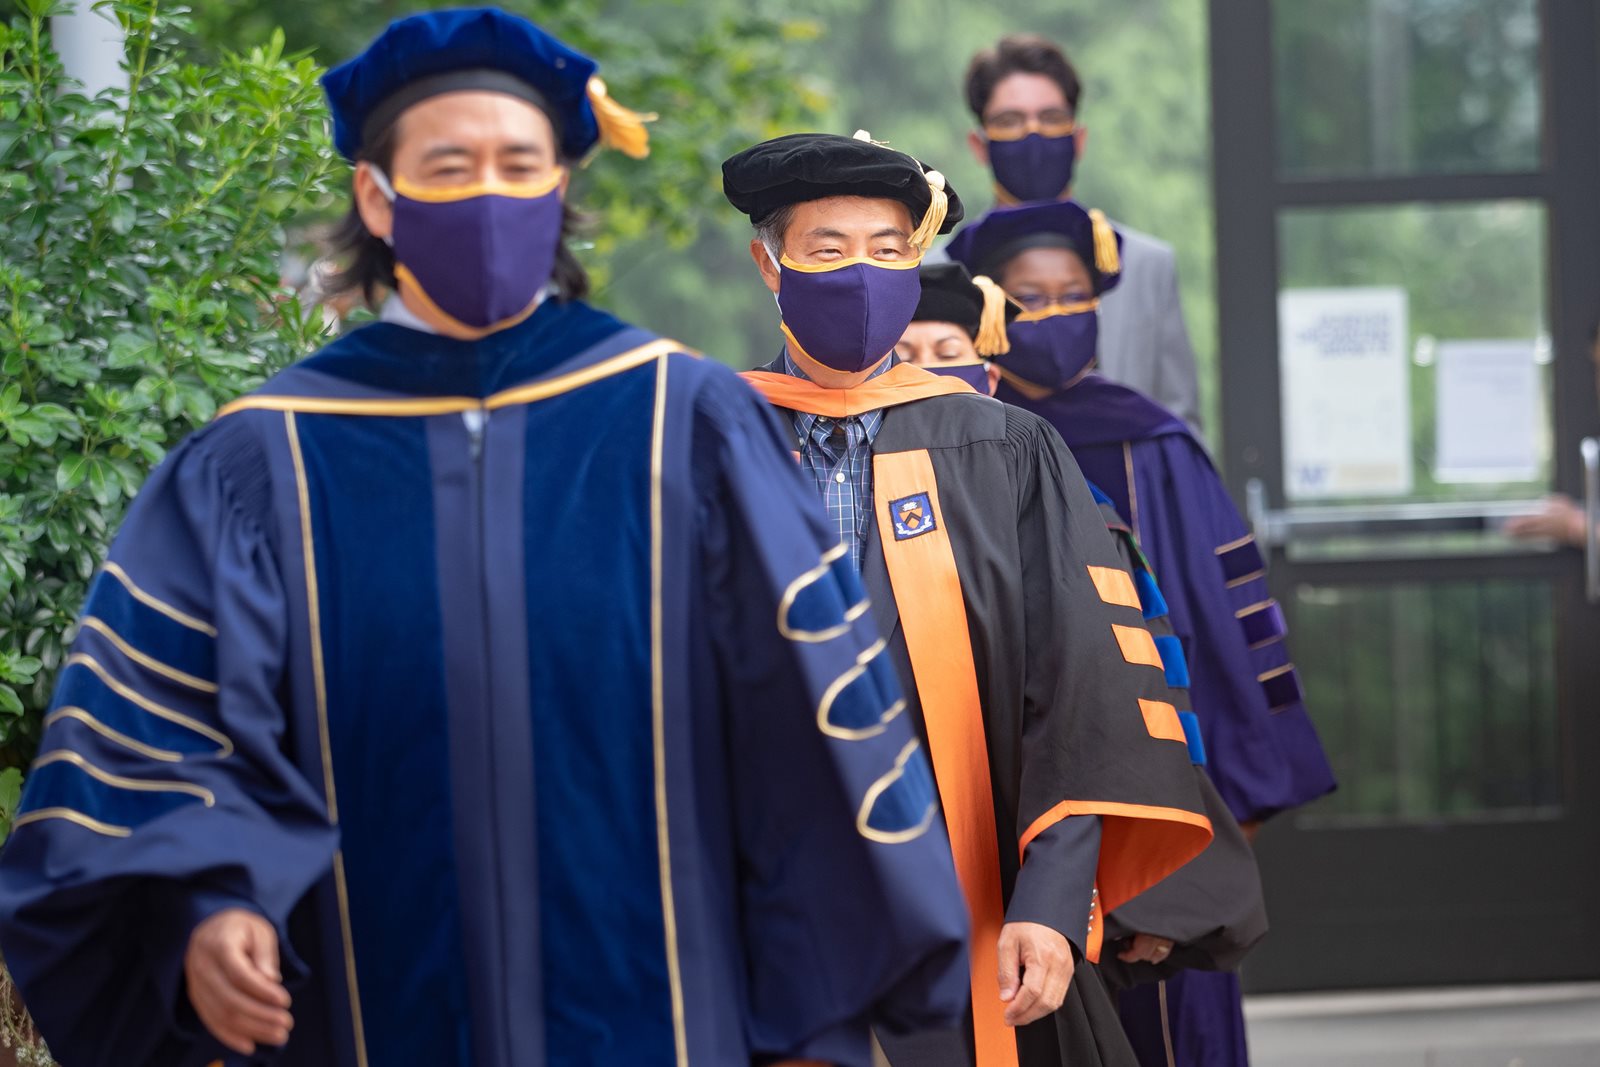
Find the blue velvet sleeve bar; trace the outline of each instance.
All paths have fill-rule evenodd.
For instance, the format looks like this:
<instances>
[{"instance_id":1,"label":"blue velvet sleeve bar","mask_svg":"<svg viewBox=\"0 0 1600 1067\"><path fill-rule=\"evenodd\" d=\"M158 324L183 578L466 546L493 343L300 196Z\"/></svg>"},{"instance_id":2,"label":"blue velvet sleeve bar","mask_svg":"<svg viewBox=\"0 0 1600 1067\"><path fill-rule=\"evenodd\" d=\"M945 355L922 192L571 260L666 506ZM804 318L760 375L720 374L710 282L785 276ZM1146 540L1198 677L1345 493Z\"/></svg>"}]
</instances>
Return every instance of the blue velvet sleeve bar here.
<instances>
[{"instance_id":1,"label":"blue velvet sleeve bar","mask_svg":"<svg viewBox=\"0 0 1600 1067\"><path fill-rule=\"evenodd\" d=\"M37 759L32 766L10 840L0 857L0 948L56 1058L77 1065L189 1064L220 1055L220 1046L197 1030L181 991L182 960L193 925L226 906L248 906L273 921L284 945L286 975L297 968L284 934L289 911L329 866L335 843L319 794L279 750L286 722L275 690L285 666L287 627L277 562L254 508L262 496L266 465L239 426L197 434L159 468L136 501L88 597L71 652L62 667Z\"/></svg>"},{"instance_id":2,"label":"blue velvet sleeve bar","mask_svg":"<svg viewBox=\"0 0 1600 1067\"><path fill-rule=\"evenodd\" d=\"M1171 435L1134 445L1134 463L1142 470L1167 472L1157 485L1141 481L1139 489L1159 492L1162 498L1141 508L1140 535L1166 594L1174 630L1187 645L1191 699L1204 736L1208 773L1238 821L1255 821L1310 802L1335 788L1334 776L1301 695L1289 650L1283 615L1268 586L1263 555L1203 451L1188 437ZM1162 450L1162 463L1143 463L1145 450Z\"/></svg>"},{"instance_id":3,"label":"blue velvet sleeve bar","mask_svg":"<svg viewBox=\"0 0 1600 1067\"><path fill-rule=\"evenodd\" d=\"M907 720L892 665L883 651L849 554L828 529L773 414L753 391L733 377L717 375L704 391L697 411L695 464L703 521L702 560L736 824L740 905L748 976L746 1029L756 1061L809 1057L852 1067L869 1065L868 1024L898 1031L953 1026L961 1019L967 999L966 909L958 887L928 763Z\"/></svg>"}]
</instances>

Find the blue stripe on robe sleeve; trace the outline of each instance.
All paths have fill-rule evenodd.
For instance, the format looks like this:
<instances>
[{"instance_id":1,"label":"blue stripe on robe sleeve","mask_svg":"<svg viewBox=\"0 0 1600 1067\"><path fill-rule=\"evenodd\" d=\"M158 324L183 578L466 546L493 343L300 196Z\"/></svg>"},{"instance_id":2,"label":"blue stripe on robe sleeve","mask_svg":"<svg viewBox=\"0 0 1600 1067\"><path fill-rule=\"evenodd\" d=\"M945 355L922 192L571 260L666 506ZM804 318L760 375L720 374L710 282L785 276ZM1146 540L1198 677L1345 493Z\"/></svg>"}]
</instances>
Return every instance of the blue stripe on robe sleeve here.
<instances>
[{"instance_id":1,"label":"blue stripe on robe sleeve","mask_svg":"<svg viewBox=\"0 0 1600 1067\"><path fill-rule=\"evenodd\" d=\"M1250 532L1202 450L1186 437L1168 436L1138 447L1160 447L1171 476L1161 485L1162 499L1143 508L1144 545L1160 569L1174 628L1188 647L1193 708L1204 728L1210 778L1238 820L1252 822L1309 802L1335 788L1332 772L1296 685L1282 681L1270 696L1266 684L1276 679L1272 672L1288 662L1281 611L1271 600L1265 579L1251 569L1259 555L1235 546L1248 545ZM1280 707L1271 704L1271 695L1287 699ZM1162 562L1181 558L1182 566Z\"/></svg>"},{"instance_id":2,"label":"blue stripe on robe sleeve","mask_svg":"<svg viewBox=\"0 0 1600 1067\"><path fill-rule=\"evenodd\" d=\"M749 977L747 1029L755 1058L812 1058L846 1065L870 1063L866 1027L870 1021L896 1032L953 1026L962 1017L967 997L966 917L928 767L899 701L898 684L887 654L871 655L878 642L869 611L851 611L866 597L852 567L833 566L837 547L767 405L740 381L713 374L699 404L695 474L707 519L702 554L729 749L741 868L740 894ZM840 682L839 699L824 708L825 693Z\"/></svg>"},{"instance_id":3,"label":"blue stripe on robe sleeve","mask_svg":"<svg viewBox=\"0 0 1600 1067\"><path fill-rule=\"evenodd\" d=\"M329 866L335 842L319 794L278 750L286 719L276 696L288 634L278 566L258 525L240 510L220 468L213 434L206 430L175 451L142 490L89 594L85 619L58 684L41 747L41 765L30 772L13 833L0 857L0 949L48 1043L61 1061L85 1066L181 1062L222 1054L180 1002L183 952L194 924L225 906L258 910L277 926L290 976L298 964L284 934L289 911Z\"/></svg>"}]
</instances>

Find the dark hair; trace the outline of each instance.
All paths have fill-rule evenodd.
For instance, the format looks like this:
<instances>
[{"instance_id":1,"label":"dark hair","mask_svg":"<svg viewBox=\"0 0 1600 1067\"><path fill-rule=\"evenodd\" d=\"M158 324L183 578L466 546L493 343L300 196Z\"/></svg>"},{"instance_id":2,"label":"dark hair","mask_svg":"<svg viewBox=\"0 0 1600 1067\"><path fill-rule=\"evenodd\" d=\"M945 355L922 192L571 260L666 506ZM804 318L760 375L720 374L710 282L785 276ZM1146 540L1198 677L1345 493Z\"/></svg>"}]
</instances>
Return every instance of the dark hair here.
<instances>
[{"instance_id":1,"label":"dark hair","mask_svg":"<svg viewBox=\"0 0 1600 1067\"><path fill-rule=\"evenodd\" d=\"M380 288L396 290L395 257L391 246L370 233L362 219L352 192L352 202L347 212L329 236L334 258L342 267L328 282L329 295L359 290L369 308L375 308ZM569 239L582 232L591 220L568 202L564 205L560 239L551 280L560 300L584 299L589 293L590 285L586 271L569 247ZM368 141L356 158L379 167L392 180L392 164L396 145L398 120Z\"/></svg>"},{"instance_id":2,"label":"dark hair","mask_svg":"<svg viewBox=\"0 0 1600 1067\"><path fill-rule=\"evenodd\" d=\"M1051 41L1035 34L1011 34L1003 37L991 48L979 52L971 59L965 78L965 94L968 107L980 124L996 86L1008 76L1019 73L1042 75L1051 79L1059 86L1073 112L1077 112L1082 92L1082 84L1076 71L1061 49Z\"/></svg>"}]
</instances>

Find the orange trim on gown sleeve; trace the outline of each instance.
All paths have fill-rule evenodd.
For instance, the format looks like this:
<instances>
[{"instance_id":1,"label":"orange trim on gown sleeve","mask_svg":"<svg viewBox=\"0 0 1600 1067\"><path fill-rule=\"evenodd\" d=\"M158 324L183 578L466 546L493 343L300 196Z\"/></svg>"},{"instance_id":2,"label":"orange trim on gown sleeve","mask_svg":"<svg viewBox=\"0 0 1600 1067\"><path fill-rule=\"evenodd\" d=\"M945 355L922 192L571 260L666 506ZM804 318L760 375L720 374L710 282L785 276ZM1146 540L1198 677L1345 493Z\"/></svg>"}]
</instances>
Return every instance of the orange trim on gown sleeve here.
<instances>
[{"instance_id":1,"label":"orange trim on gown sleeve","mask_svg":"<svg viewBox=\"0 0 1600 1067\"><path fill-rule=\"evenodd\" d=\"M1178 808L1108 801L1064 800L1036 818L1022 837L1018 848L1024 855L1029 844L1042 832L1068 816L1099 815L1102 821L1102 839L1097 882L1101 914L1107 914L1157 883L1204 850L1213 836L1211 821L1203 814Z\"/></svg>"}]
</instances>

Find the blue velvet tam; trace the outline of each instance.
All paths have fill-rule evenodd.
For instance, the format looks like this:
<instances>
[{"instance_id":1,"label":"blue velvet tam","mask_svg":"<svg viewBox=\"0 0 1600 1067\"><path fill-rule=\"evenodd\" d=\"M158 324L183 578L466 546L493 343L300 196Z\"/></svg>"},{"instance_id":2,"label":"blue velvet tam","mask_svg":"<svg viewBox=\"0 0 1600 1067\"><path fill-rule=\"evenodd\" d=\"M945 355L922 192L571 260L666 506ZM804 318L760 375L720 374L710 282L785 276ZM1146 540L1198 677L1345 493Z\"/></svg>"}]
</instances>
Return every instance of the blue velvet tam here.
<instances>
[{"instance_id":1,"label":"blue velvet tam","mask_svg":"<svg viewBox=\"0 0 1600 1067\"><path fill-rule=\"evenodd\" d=\"M1064 200L995 208L956 235L946 247L951 259L966 266L973 274L999 277L1008 261L1033 248L1063 248L1076 252L1088 267L1096 296L1114 288L1120 282L1122 237L1099 210L1087 210L1074 200Z\"/></svg>"},{"instance_id":2,"label":"blue velvet tam","mask_svg":"<svg viewBox=\"0 0 1600 1067\"><path fill-rule=\"evenodd\" d=\"M491 7L430 11L393 21L362 53L330 70L322 80L333 118L335 148L353 162L365 146L412 105L445 92L472 90L502 91L538 106L551 118L564 157L580 160L601 140L637 158L647 153L642 118L612 102L596 73L597 64L526 19Z\"/></svg>"}]
</instances>

